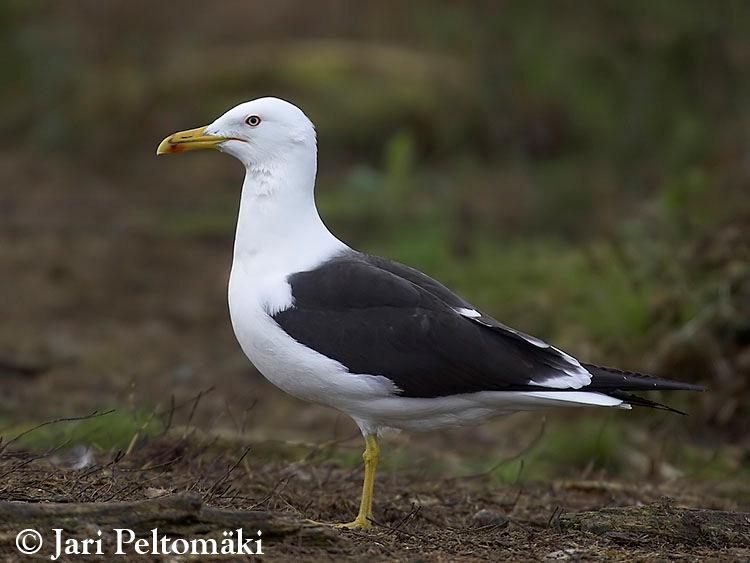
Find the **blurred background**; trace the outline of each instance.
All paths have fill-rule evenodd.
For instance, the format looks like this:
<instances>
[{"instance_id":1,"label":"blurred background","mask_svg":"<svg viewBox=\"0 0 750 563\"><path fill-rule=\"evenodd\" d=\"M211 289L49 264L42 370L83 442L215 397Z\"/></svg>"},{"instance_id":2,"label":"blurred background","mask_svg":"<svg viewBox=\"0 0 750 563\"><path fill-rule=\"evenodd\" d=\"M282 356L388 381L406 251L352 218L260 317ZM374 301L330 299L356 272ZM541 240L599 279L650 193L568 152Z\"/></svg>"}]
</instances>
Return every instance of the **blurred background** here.
<instances>
[{"instance_id":1,"label":"blurred background","mask_svg":"<svg viewBox=\"0 0 750 563\"><path fill-rule=\"evenodd\" d=\"M356 435L355 425L332 410L295 401L266 383L247 362L231 334L225 295L242 172L239 162L215 153L156 159L158 141L174 131L204 125L237 103L269 94L300 105L318 127L320 161L317 194L322 215L333 232L356 248L408 263L439 279L503 322L546 339L588 361L705 384L711 392L652 397L689 412L690 417L644 411L551 412L544 427L535 416L516 415L479 428L391 438L390 463L470 471L534 443L524 456L528 477L599 471L632 478L741 475L747 454L750 396L750 5L739 2L390 2L269 2L3 1L0 5L0 115L3 126L0 201L0 425L6 437L45 420L116 408L106 421L64 426L71 439L106 451L165 421L153 414L205 394L190 418L206 432L238 432L258 439L307 440L314 443ZM49 437L38 431L26 437L28 448L43 448ZM517 479L521 467L504 468ZM358 453L358 438L346 443Z\"/></svg>"}]
</instances>

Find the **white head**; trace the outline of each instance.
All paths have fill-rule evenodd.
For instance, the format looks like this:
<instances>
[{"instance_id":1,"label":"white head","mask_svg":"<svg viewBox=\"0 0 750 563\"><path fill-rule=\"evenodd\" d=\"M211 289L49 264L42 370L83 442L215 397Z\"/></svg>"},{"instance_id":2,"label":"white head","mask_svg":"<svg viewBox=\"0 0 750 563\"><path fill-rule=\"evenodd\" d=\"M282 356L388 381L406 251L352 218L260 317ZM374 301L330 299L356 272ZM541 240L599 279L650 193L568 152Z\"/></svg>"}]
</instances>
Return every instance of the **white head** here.
<instances>
[{"instance_id":1,"label":"white head","mask_svg":"<svg viewBox=\"0 0 750 563\"><path fill-rule=\"evenodd\" d=\"M282 163L289 163L290 159L306 156L315 158L316 152L316 139L314 125L301 110L293 104L277 98L266 97L243 103L231 109L207 126L176 133L164 139L157 149L157 154L168 154L203 149L214 148L233 156L242 162L246 168L276 168Z\"/></svg>"},{"instance_id":2,"label":"white head","mask_svg":"<svg viewBox=\"0 0 750 563\"><path fill-rule=\"evenodd\" d=\"M256 262L268 267L268 256L273 255L275 260L300 255L309 259L341 249L342 245L324 226L316 209L313 195L317 165L317 152L314 126L299 108L278 98L266 97L243 103L231 109L209 125L173 134L162 141L157 150L158 155L213 148L232 155L244 164L246 172L242 193L235 246L235 256L255 256ZM265 262L256 259L262 255L267 257Z\"/></svg>"}]
</instances>

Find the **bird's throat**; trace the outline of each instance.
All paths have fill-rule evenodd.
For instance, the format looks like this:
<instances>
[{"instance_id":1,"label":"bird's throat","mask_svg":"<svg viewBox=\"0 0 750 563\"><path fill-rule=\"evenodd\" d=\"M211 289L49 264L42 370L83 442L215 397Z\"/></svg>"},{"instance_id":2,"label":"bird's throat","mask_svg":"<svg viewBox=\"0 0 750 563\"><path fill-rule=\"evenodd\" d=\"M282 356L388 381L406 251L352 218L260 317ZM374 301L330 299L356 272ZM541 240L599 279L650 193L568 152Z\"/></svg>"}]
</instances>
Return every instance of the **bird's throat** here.
<instances>
[{"instance_id":1,"label":"bird's throat","mask_svg":"<svg viewBox=\"0 0 750 563\"><path fill-rule=\"evenodd\" d=\"M248 168L242 190L235 240L233 268L239 265L246 269L251 269L299 271L309 263L314 263L321 258L346 247L331 234L319 216L314 199L315 166L299 166L280 175L270 168L258 169Z\"/></svg>"}]
</instances>

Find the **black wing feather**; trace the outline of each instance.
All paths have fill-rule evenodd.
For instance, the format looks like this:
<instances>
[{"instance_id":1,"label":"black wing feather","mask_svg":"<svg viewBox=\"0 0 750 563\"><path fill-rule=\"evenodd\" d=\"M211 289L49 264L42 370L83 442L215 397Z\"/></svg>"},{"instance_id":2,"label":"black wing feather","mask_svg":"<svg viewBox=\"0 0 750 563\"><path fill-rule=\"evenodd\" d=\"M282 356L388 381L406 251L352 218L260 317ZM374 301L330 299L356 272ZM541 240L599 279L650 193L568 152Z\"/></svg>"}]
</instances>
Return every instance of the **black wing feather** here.
<instances>
[{"instance_id":1,"label":"black wing feather","mask_svg":"<svg viewBox=\"0 0 750 563\"><path fill-rule=\"evenodd\" d=\"M549 368L545 373L539 373L534 380L538 383L542 383L546 380L562 375L567 371L576 371L582 367L569 356L539 339L509 327L489 316L476 311L482 316L474 317L463 316L469 321L484 326L498 333L501 338L514 340L520 348L533 353L537 361ZM454 309L461 309L476 310L474 306L434 279L415 269L402 264L374 256L360 254L359 256L368 263L380 269L390 272L430 293Z\"/></svg>"},{"instance_id":2,"label":"black wing feather","mask_svg":"<svg viewBox=\"0 0 750 563\"><path fill-rule=\"evenodd\" d=\"M351 372L386 376L392 380L404 397L436 397L492 390L545 390L537 384L565 376L572 370L583 369L573 358L539 340L512 329L485 315L471 319L456 312L458 308L474 309L470 304L433 279L416 270L394 262L350 251L342 254L313 270L293 274L287 278L292 288L293 306L272 316L293 339L343 364ZM593 376L592 384L585 390L605 392L626 389L683 388L674 382L649 378L646 387L640 374L628 374L586 365L585 369Z\"/></svg>"},{"instance_id":3,"label":"black wing feather","mask_svg":"<svg viewBox=\"0 0 750 563\"><path fill-rule=\"evenodd\" d=\"M351 253L327 262L314 270L293 274L288 280L292 287L293 306L274 315L274 319L291 337L346 366L352 372L387 376L408 397L435 397L489 390L545 389L528 383L564 375L544 350L518 338L513 333L501 334L469 321L435 293L449 291L433 281L432 291L371 263L362 255ZM466 303L453 296L453 303L471 307Z\"/></svg>"}]
</instances>

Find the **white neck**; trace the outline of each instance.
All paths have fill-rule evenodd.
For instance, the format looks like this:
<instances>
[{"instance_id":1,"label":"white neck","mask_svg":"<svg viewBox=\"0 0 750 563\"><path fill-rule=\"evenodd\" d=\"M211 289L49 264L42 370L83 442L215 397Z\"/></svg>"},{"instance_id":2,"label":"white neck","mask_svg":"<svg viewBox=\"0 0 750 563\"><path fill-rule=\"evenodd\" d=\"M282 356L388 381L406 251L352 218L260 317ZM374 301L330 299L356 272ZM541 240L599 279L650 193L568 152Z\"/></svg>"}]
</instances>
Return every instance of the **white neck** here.
<instances>
[{"instance_id":1,"label":"white neck","mask_svg":"<svg viewBox=\"0 0 750 563\"><path fill-rule=\"evenodd\" d=\"M247 166L243 185L235 241L233 268L240 267L246 271L258 274L269 272L287 274L312 268L335 253L348 247L331 234L320 218L314 201L314 188L317 165L315 151L304 146L262 166Z\"/></svg>"}]
</instances>

